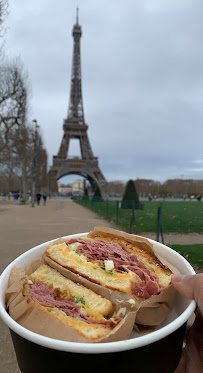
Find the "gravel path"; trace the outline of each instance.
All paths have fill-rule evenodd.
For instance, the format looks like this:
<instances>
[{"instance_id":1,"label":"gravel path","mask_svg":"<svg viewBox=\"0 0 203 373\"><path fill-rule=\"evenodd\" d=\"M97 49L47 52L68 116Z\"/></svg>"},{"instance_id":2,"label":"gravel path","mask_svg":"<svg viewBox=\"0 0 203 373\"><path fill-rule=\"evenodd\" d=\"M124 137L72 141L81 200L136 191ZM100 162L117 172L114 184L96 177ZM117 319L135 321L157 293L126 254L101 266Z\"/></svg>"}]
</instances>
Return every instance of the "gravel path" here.
<instances>
[{"instance_id":1,"label":"gravel path","mask_svg":"<svg viewBox=\"0 0 203 373\"><path fill-rule=\"evenodd\" d=\"M29 205L21 205L17 202L13 201L0 201L0 235L1 239L0 250L1 259L0 264L0 274L9 263L21 254L33 247L41 243L58 237L76 233L83 233L93 229L94 226L106 226L119 229L115 224L108 222L101 218L95 213L76 204L72 200L58 201L48 200L46 206L40 205L33 208ZM13 347L8 329L0 319L0 347L1 373L20 373L17 364ZM164 234L164 243L170 246L170 244L180 244L203 243L203 234L172 234ZM144 233L142 235L149 238L156 239L156 234Z\"/></svg>"},{"instance_id":2,"label":"gravel path","mask_svg":"<svg viewBox=\"0 0 203 373\"><path fill-rule=\"evenodd\" d=\"M201 244L203 244L203 234L201 233L187 233L183 234L179 233L163 233L164 243L164 244L169 246L173 244L182 245ZM142 232L142 236L156 240L156 233ZM161 243L161 234L159 240Z\"/></svg>"}]
</instances>

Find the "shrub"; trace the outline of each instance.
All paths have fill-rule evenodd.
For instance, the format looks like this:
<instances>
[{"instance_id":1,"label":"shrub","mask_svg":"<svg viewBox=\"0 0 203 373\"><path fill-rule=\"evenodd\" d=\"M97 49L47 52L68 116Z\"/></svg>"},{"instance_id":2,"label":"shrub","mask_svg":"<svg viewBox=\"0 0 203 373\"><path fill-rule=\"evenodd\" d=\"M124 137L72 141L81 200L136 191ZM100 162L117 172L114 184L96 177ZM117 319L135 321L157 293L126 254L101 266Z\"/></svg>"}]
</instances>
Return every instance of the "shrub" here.
<instances>
[{"instance_id":1,"label":"shrub","mask_svg":"<svg viewBox=\"0 0 203 373\"><path fill-rule=\"evenodd\" d=\"M89 200L89 196L87 188L85 186L84 194L82 198L82 200L86 200L85 201Z\"/></svg>"},{"instance_id":2,"label":"shrub","mask_svg":"<svg viewBox=\"0 0 203 373\"><path fill-rule=\"evenodd\" d=\"M141 204L139 202L139 198L136 189L135 185L132 179L130 179L127 183L125 191L122 199L121 208L131 209L134 205L134 208L141 208Z\"/></svg>"},{"instance_id":3,"label":"shrub","mask_svg":"<svg viewBox=\"0 0 203 373\"><path fill-rule=\"evenodd\" d=\"M94 195L92 199L94 201L99 201L97 202L103 201L103 198L101 194L100 187L99 189L98 185L95 191Z\"/></svg>"}]
</instances>

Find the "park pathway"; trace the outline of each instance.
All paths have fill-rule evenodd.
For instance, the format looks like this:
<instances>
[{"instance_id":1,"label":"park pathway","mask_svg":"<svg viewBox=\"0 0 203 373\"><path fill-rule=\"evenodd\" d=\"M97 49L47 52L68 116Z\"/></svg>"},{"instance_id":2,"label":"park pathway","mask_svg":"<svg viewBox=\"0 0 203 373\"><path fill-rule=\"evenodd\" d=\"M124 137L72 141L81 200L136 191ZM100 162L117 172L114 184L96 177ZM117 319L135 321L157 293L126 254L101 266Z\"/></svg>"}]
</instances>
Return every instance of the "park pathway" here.
<instances>
[{"instance_id":1,"label":"park pathway","mask_svg":"<svg viewBox=\"0 0 203 373\"><path fill-rule=\"evenodd\" d=\"M71 200L48 200L45 207L42 202L38 207L36 204L34 208L29 205L20 205L19 202L9 201L0 201L0 253L1 257L0 266L0 272L15 258L27 250L43 242L63 236L76 233L81 233L90 231L96 226L106 226L116 228L115 224L106 221L93 212L75 203Z\"/></svg>"},{"instance_id":2,"label":"park pathway","mask_svg":"<svg viewBox=\"0 0 203 373\"><path fill-rule=\"evenodd\" d=\"M48 241L63 236L76 233L84 233L90 231L96 226L104 226L119 229L113 222L108 222L100 217L95 213L75 203L71 200L48 200L46 206L40 205L33 208L29 205L20 205L19 202L11 201L0 201L0 254L1 258L0 265L0 274L9 263L21 254L33 247L43 242ZM13 347L8 329L0 319L0 351L1 373L20 373L18 368ZM194 233L185 235L170 233L172 234L164 234L164 243L168 245L173 244L186 244L203 243L203 235ZM149 238L156 239L155 233L143 233L142 235Z\"/></svg>"}]
</instances>

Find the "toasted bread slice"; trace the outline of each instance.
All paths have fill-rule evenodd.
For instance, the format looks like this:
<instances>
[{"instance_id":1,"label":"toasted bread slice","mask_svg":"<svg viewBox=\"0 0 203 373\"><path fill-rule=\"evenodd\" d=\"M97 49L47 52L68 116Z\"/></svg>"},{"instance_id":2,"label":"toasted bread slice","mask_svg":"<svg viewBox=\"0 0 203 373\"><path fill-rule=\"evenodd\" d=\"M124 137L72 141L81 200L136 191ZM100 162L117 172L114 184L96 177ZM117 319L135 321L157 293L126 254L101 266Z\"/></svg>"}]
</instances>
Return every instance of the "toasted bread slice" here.
<instances>
[{"instance_id":1,"label":"toasted bread slice","mask_svg":"<svg viewBox=\"0 0 203 373\"><path fill-rule=\"evenodd\" d=\"M112 303L108 300L95 293L91 290L66 278L57 271L58 270L53 269L46 265L42 265L33 273L29 276L23 290L23 294L30 306L33 306L48 313L59 320L63 322L65 326L73 327L80 336L93 341L103 337L110 333L112 330L112 323L114 323L114 318L107 319L112 314L113 310ZM56 298L59 300L69 300L74 303L75 302L80 309L80 312L89 320L87 323L85 318L81 318L67 315L62 309L55 307L43 305L46 304L49 295L42 300L44 301L39 301L39 296L36 301L35 296L33 296L33 284L41 284L43 283L49 288L56 290ZM115 321L115 326L119 323Z\"/></svg>"},{"instance_id":2,"label":"toasted bread slice","mask_svg":"<svg viewBox=\"0 0 203 373\"><path fill-rule=\"evenodd\" d=\"M164 288L169 286L171 282L171 277L173 274L171 270L166 266L162 264L162 263L156 255L153 249L153 245L146 239L142 237L134 236L133 235L111 229L110 228L98 227L91 232L87 235L87 239L93 240L102 240L107 242L111 242L113 241L118 243L124 247L126 251L130 253L130 254L134 254L140 258L145 266L156 274L158 278L160 287Z\"/></svg>"},{"instance_id":3,"label":"toasted bread slice","mask_svg":"<svg viewBox=\"0 0 203 373\"><path fill-rule=\"evenodd\" d=\"M46 252L47 256L59 264L73 271L94 282L102 285L114 290L119 290L127 293L131 293L131 283L136 280L136 275L131 271L123 273L109 271L104 269L99 265L88 260L85 255L76 252L75 249L76 245L74 243L69 245L64 242L64 243L47 247Z\"/></svg>"},{"instance_id":4,"label":"toasted bread slice","mask_svg":"<svg viewBox=\"0 0 203 373\"><path fill-rule=\"evenodd\" d=\"M148 298L150 295L157 294L169 286L171 282L172 271L168 267L163 264L153 250L152 244L146 239L115 230L101 227L103 228L96 228L86 236L81 237L78 241L73 239L69 241L50 245L46 249L46 255L53 261L77 274L78 274L93 282L101 285L110 289L134 295L136 299L143 298ZM116 265L117 256L113 257L114 251L110 252L110 256L111 260L103 260L105 252L100 255L99 251L103 249L104 243L106 243L106 251L111 250L112 243L116 246L119 251L120 258L122 258L122 251L127 261L125 266L125 259L122 265ZM91 243L96 245L96 254L92 256L92 248L85 251L80 249L86 244L84 242ZM145 283L150 282L149 291L144 291ZM109 268L106 264L112 264ZM98 254L99 260L95 255ZM90 250L90 255L87 251Z\"/></svg>"}]
</instances>

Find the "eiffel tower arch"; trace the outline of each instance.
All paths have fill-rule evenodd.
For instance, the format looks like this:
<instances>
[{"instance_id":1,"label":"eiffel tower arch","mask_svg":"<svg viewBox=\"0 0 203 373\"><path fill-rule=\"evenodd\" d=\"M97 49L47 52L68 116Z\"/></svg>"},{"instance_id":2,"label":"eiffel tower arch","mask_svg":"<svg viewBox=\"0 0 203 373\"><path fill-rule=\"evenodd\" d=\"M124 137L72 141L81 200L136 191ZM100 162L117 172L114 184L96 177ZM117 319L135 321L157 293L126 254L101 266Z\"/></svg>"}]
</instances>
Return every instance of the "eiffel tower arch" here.
<instances>
[{"instance_id":1,"label":"eiffel tower arch","mask_svg":"<svg viewBox=\"0 0 203 373\"><path fill-rule=\"evenodd\" d=\"M57 180L64 176L74 174L80 175L90 182L93 192L98 185L102 189L106 185L106 181L99 167L98 160L93 154L88 136L88 125L85 123L82 96L81 71L80 46L80 39L82 35L81 27L78 22L78 8L77 10L76 23L73 27L72 35L74 40L71 80L71 85L69 105L67 119L64 120L63 127L63 136L59 150L57 155L53 156L53 163L49 172L49 188L50 194L58 191ZM75 157L71 157L69 154L69 147L71 139L76 139L79 141L81 156Z\"/></svg>"}]
</instances>

